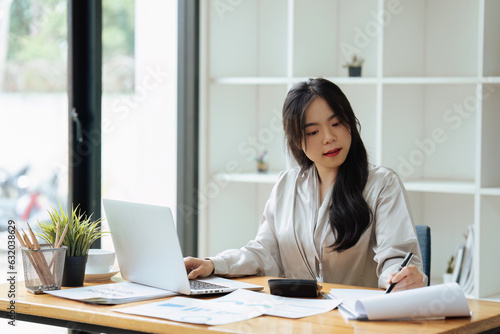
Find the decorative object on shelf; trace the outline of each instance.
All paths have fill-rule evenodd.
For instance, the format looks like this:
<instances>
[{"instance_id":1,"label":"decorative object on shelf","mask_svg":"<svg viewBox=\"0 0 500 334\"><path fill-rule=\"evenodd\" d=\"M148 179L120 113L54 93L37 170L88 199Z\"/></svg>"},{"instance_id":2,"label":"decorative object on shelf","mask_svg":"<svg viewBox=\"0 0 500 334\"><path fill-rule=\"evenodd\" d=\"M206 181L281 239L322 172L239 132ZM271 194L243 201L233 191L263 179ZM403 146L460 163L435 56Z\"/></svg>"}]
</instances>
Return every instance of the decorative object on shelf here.
<instances>
[{"instance_id":1,"label":"decorative object on shelf","mask_svg":"<svg viewBox=\"0 0 500 334\"><path fill-rule=\"evenodd\" d=\"M260 173L267 173L269 166L267 162L266 163L265 158L267 154L267 150L265 150L261 155L255 158L257 162L257 171Z\"/></svg>"},{"instance_id":2,"label":"decorative object on shelf","mask_svg":"<svg viewBox=\"0 0 500 334\"><path fill-rule=\"evenodd\" d=\"M474 259L473 255L474 251L474 225L469 225L466 234L464 235L465 239L465 242L459 245L456 252L455 258L454 279L460 286L464 292L467 298L472 298L474 289L475 281L473 270L473 265Z\"/></svg>"},{"instance_id":3,"label":"decorative object on shelf","mask_svg":"<svg viewBox=\"0 0 500 334\"><path fill-rule=\"evenodd\" d=\"M60 213L56 208L52 207L52 211L49 211L50 221L38 222L42 232L38 234L44 241L50 244L59 244L67 247L62 282L62 286L83 286L85 274L85 269L89 250L92 243L103 236L106 232L102 231L100 225L103 219L92 220L92 215L88 216L84 213L81 213L78 206L71 211L71 217L65 212L59 203Z\"/></svg>"},{"instance_id":4,"label":"decorative object on shelf","mask_svg":"<svg viewBox=\"0 0 500 334\"><path fill-rule=\"evenodd\" d=\"M453 281L453 274L455 263L454 264L455 257L456 256L452 255L447 264L446 272L443 275L443 283L449 283Z\"/></svg>"},{"instance_id":5,"label":"decorative object on shelf","mask_svg":"<svg viewBox=\"0 0 500 334\"><path fill-rule=\"evenodd\" d=\"M361 77L362 64L364 63L364 59L355 55L353 55L352 60L343 65L344 68L348 68L349 72L349 77Z\"/></svg>"}]
</instances>

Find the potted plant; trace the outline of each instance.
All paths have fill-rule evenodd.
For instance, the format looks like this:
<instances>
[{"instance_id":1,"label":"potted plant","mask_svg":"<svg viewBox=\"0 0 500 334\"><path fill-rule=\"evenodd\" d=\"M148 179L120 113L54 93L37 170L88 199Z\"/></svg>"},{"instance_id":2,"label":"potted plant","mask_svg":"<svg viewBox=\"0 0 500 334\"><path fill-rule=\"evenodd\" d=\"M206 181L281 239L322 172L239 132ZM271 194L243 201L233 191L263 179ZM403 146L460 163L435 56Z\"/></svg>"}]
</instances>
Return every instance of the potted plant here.
<instances>
[{"instance_id":1,"label":"potted plant","mask_svg":"<svg viewBox=\"0 0 500 334\"><path fill-rule=\"evenodd\" d=\"M344 68L348 68L350 77L361 77L361 71L363 62L364 64L364 59L355 55L353 55L352 60L343 65Z\"/></svg>"},{"instance_id":2,"label":"potted plant","mask_svg":"<svg viewBox=\"0 0 500 334\"><path fill-rule=\"evenodd\" d=\"M88 216L80 211L78 207L72 209L71 214L65 213L60 203L59 205L60 213L54 206L49 212L50 220L41 222L38 222L41 232L37 234L46 242L50 244L55 243L58 238L62 238L62 245L67 247L62 284L62 286L82 286L84 280L86 263L89 250L93 242L102 237L106 232L102 231L100 224L103 219L92 220L92 215Z\"/></svg>"},{"instance_id":3,"label":"potted plant","mask_svg":"<svg viewBox=\"0 0 500 334\"><path fill-rule=\"evenodd\" d=\"M268 170L268 164L265 160L265 158L267 154L267 150L266 150L259 156L255 158L255 159L257 163L257 171L260 173L266 173Z\"/></svg>"},{"instance_id":4,"label":"potted plant","mask_svg":"<svg viewBox=\"0 0 500 334\"><path fill-rule=\"evenodd\" d=\"M452 255L447 264L446 272L443 275L443 281L444 283L448 283L452 281L453 274L454 268L454 263L455 257Z\"/></svg>"}]
</instances>

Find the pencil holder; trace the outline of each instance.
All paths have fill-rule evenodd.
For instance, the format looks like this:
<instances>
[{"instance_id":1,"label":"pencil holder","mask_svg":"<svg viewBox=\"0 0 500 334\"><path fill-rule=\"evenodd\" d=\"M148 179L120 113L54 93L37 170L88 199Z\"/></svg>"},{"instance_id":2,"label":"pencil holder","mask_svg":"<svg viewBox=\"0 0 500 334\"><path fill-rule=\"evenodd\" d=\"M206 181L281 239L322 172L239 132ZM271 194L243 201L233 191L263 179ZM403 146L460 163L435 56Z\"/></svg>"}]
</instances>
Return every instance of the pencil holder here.
<instances>
[{"instance_id":1,"label":"pencil holder","mask_svg":"<svg viewBox=\"0 0 500 334\"><path fill-rule=\"evenodd\" d=\"M49 290L57 290L61 289L62 278L63 274L65 255L67 247L63 246L59 248L52 248L54 244L41 244L39 250L32 250L25 247L20 247L22 251L24 272L25 284L28 291L35 294L39 294Z\"/></svg>"}]
</instances>

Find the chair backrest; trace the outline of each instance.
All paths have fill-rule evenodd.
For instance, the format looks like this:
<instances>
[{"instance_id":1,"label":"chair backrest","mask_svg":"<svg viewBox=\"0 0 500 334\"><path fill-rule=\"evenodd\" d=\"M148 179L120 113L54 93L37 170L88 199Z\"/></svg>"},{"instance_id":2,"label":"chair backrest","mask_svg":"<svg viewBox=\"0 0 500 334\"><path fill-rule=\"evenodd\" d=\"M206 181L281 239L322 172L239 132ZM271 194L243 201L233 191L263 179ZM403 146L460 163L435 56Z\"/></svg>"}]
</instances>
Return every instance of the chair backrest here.
<instances>
[{"instance_id":1,"label":"chair backrest","mask_svg":"<svg viewBox=\"0 0 500 334\"><path fill-rule=\"evenodd\" d=\"M422 256L423 266L424 272L428 278L428 285L430 285L431 255L431 240L430 227L425 225L415 225L418 240L420 245Z\"/></svg>"}]
</instances>

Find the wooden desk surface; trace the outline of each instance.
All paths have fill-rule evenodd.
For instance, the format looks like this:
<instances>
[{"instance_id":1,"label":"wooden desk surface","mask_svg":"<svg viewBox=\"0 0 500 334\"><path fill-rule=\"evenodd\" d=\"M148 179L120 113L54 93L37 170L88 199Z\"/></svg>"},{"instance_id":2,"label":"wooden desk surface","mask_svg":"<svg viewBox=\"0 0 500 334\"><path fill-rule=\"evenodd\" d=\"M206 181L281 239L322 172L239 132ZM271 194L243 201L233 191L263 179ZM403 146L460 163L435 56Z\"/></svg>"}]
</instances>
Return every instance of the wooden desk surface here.
<instances>
[{"instance_id":1,"label":"wooden desk surface","mask_svg":"<svg viewBox=\"0 0 500 334\"><path fill-rule=\"evenodd\" d=\"M93 305L52 296L47 294L35 295L27 292L24 286L24 281L19 281L16 287L16 313L66 321L69 328L73 322L90 324L127 330L155 333L289 333L327 333L331 332L340 333L386 333L417 332L436 333L447 332L476 333L500 326L500 303L469 299L468 303L473 317L423 321L345 321L340 314L337 309L318 315L294 320L270 316L262 316L248 320L225 325L213 326L188 324L153 318L124 314L112 311L117 309L152 302L146 301L112 306L104 305ZM5 312L10 302L8 297L9 284L1 284L0 289L0 312ZM264 292L269 293L267 282L268 277L248 277L237 279L246 282L265 286ZM327 292L332 288L348 288L348 286L323 283L323 291ZM113 282L109 280L101 283L108 283Z\"/></svg>"}]
</instances>

